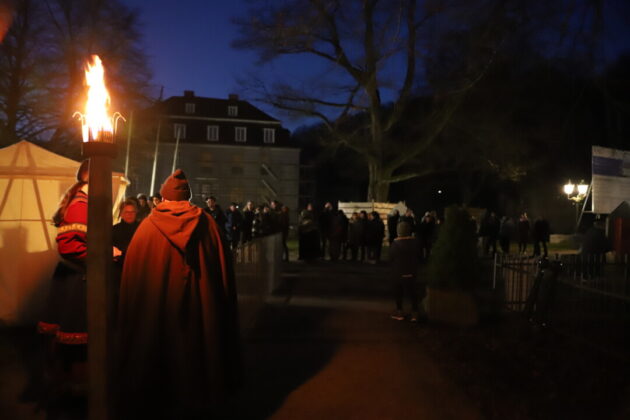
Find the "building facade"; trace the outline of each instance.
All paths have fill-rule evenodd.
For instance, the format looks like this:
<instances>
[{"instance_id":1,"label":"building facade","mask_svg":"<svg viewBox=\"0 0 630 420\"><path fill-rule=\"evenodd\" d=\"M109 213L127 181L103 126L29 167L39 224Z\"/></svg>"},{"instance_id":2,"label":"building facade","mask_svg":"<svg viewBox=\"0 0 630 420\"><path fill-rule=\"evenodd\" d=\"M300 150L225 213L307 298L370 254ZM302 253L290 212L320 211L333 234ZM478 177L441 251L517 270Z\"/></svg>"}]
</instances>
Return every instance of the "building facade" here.
<instances>
[{"instance_id":1,"label":"building facade","mask_svg":"<svg viewBox=\"0 0 630 420\"><path fill-rule=\"evenodd\" d=\"M277 120L235 95L225 99L198 97L191 91L185 91L183 96L170 97L161 104L160 129L155 190L159 189L159 185L171 172L174 166L184 169L192 188L194 202L201 205L207 196L213 195L225 209L230 202L242 204L251 199L257 205L275 199L288 206L294 215L297 211L300 181L299 148L290 145L290 132Z\"/></svg>"}]
</instances>

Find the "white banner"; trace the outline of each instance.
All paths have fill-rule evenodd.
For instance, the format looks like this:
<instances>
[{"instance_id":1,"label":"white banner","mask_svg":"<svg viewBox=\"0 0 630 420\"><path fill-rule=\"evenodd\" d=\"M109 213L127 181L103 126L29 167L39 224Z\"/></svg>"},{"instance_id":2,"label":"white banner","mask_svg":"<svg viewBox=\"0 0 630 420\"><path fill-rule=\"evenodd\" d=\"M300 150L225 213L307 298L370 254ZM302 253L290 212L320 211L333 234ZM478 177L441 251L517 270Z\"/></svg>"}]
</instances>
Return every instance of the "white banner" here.
<instances>
[{"instance_id":1,"label":"white banner","mask_svg":"<svg viewBox=\"0 0 630 420\"><path fill-rule=\"evenodd\" d=\"M592 212L600 214L609 214L619 206L624 201L630 201L630 151L626 151L596 146L592 146Z\"/></svg>"}]
</instances>

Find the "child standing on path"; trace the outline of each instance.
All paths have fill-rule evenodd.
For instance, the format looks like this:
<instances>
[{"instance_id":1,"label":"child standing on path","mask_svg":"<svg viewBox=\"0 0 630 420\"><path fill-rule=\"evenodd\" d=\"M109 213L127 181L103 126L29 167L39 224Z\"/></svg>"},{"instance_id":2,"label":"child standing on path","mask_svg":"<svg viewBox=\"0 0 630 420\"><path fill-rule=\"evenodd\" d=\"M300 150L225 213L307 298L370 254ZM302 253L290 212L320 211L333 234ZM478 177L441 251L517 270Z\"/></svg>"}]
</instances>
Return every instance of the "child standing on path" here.
<instances>
[{"instance_id":1,"label":"child standing on path","mask_svg":"<svg viewBox=\"0 0 630 420\"><path fill-rule=\"evenodd\" d=\"M416 285L416 280L420 255L420 251L419 244L416 238L411 236L412 227L406 222L399 222L397 228L397 237L390 246L389 255L396 302L396 310L391 316L392 319L399 320L404 320L405 316L403 312L403 299L406 294L411 301L412 313L410 319L411 322L418 322L418 297Z\"/></svg>"}]
</instances>

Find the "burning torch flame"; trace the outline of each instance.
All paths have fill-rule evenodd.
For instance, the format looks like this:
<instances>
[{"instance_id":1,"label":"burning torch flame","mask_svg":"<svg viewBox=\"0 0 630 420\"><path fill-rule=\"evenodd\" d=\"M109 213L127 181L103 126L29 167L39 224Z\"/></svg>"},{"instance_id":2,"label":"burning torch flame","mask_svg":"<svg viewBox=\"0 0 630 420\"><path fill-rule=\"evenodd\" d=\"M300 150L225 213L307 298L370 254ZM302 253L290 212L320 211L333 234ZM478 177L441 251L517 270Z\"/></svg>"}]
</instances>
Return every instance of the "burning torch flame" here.
<instances>
[{"instance_id":1,"label":"burning torch flame","mask_svg":"<svg viewBox=\"0 0 630 420\"><path fill-rule=\"evenodd\" d=\"M92 63L87 63L85 72L86 76L86 83L88 87L84 113L75 112L74 116L81 120L82 128L82 136L84 142L93 141L105 141L112 142L116 126L119 119L124 119L121 114L117 112L112 115L109 114L109 108L111 103L109 94L105 85L104 76L104 68L100 59L97 55L92 55Z\"/></svg>"}]
</instances>

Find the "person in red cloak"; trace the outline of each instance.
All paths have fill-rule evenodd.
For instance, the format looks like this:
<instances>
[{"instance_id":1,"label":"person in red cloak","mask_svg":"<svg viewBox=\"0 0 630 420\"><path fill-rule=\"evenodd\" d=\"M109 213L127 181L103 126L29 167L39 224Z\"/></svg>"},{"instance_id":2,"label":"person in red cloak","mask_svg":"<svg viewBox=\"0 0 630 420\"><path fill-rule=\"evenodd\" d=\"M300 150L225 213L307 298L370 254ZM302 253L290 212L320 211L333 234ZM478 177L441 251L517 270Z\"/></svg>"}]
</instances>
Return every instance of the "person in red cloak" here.
<instances>
[{"instance_id":1,"label":"person in red cloak","mask_svg":"<svg viewBox=\"0 0 630 420\"><path fill-rule=\"evenodd\" d=\"M163 200L139 226L128 248L122 272L118 318L117 392L118 418L181 418L205 416L214 412L240 378L240 353L236 293L231 255L212 216L189 202L192 194L183 170L177 169L164 183L160 191Z\"/></svg>"}]
</instances>

